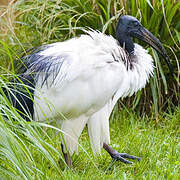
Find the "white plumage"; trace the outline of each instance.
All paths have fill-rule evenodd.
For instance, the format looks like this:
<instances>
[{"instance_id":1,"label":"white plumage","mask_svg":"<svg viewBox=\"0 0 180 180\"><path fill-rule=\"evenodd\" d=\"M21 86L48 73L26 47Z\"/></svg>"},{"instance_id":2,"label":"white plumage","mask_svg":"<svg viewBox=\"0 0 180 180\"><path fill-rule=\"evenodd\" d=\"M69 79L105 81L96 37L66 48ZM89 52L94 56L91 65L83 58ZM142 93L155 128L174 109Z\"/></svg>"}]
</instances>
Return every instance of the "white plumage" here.
<instances>
[{"instance_id":1,"label":"white plumage","mask_svg":"<svg viewBox=\"0 0 180 180\"><path fill-rule=\"evenodd\" d=\"M139 45L135 44L133 61L130 69L130 63L128 60L128 53L120 46L118 41L112 37L96 31L90 30L86 35L82 35L78 38L74 38L66 41L52 44L37 54L42 58L46 58L46 63L57 63L57 58L61 63L61 67L57 74L56 78L53 77L53 73L47 78L46 83L42 83L47 73L39 72L35 88L34 107L34 120L43 121L47 119L54 119L61 124L61 130L65 132L64 138L66 143L67 148L72 155L74 152L78 153L78 139L86 124L87 124L92 149L94 153L100 153L100 150L104 143L110 144L109 125L109 118L114 106L119 98L133 95L136 92L144 87L150 77L153 73L153 60L146 50ZM28 70L31 71L37 63ZM67 118L63 119L62 113Z\"/></svg>"},{"instance_id":2,"label":"white plumage","mask_svg":"<svg viewBox=\"0 0 180 180\"><path fill-rule=\"evenodd\" d=\"M15 81L16 86L11 87L11 92L4 90L12 104L20 113L25 120L31 120L31 116L36 121L54 120L60 124L60 128L64 133L64 137L62 137L62 151L66 162L69 167L72 167L71 155L75 152L78 153L78 139L87 123L92 149L94 153L100 153L102 147L107 151L114 160L118 160L125 163L131 164L132 162L124 158L140 160L140 157L133 156L126 153L119 153L107 144L110 144L109 125L109 117L115 105L119 98L133 95L134 93L143 88L153 74L153 60L146 50L137 44L133 43L132 37L137 38L147 43L161 54L164 58L170 70L173 75L173 70L166 52L160 41L147 30L141 24L137 19L131 16L126 15L119 18L116 30L116 39L99 32L93 30L85 31L86 34L82 35L78 38L74 38L66 41L43 46L34 49L31 53L23 58L24 64L21 69L21 73ZM23 81L25 87L21 85Z\"/></svg>"}]
</instances>

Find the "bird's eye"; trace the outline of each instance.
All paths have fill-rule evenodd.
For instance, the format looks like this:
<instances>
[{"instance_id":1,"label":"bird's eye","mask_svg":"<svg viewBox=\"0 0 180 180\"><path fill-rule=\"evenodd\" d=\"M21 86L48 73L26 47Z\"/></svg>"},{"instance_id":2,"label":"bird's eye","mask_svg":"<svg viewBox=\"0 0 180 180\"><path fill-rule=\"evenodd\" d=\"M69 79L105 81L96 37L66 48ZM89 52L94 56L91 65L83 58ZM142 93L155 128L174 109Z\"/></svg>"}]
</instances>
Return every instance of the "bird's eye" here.
<instances>
[{"instance_id":1,"label":"bird's eye","mask_svg":"<svg viewBox=\"0 0 180 180\"><path fill-rule=\"evenodd\" d=\"M136 21L134 21L133 24L135 26L139 26L139 23Z\"/></svg>"},{"instance_id":2,"label":"bird's eye","mask_svg":"<svg viewBox=\"0 0 180 180\"><path fill-rule=\"evenodd\" d=\"M130 23L129 21L129 26L131 27L135 27L139 26L139 22L135 21L131 21Z\"/></svg>"}]
</instances>

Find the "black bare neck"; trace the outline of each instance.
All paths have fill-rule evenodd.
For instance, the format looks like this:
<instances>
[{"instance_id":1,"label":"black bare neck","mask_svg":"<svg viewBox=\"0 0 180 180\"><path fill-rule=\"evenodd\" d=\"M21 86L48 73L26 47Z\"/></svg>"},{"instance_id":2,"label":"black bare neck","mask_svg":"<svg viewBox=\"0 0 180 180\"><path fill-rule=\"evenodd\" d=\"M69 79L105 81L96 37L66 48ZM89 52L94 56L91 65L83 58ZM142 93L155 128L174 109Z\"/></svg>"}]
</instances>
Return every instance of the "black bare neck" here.
<instances>
[{"instance_id":1,"label":"black bare neck","mask_svg":"<svg viewBox=\"0 0 180 180\"><path fill-rule=\"evenodd\" d=\"M121 46L122 47L126 49L126 50L129 54L130 55L134 54L134 44L131 38L129 37L131 36L127 36L125 33L121 32L123 33L118 33L116 36L118 41Z\"/></svg>"}]
</instances>

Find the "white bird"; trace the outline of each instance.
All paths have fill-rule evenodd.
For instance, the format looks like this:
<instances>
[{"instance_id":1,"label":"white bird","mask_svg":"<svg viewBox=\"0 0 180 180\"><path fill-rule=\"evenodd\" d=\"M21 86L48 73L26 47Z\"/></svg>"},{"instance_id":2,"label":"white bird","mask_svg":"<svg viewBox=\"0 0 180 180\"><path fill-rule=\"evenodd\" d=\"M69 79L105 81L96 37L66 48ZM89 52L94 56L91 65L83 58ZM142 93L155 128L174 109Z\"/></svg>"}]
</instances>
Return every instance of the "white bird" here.
<instances>
[{"instance_id":1,"label":"white bird","mask_svg":"<svg viewBox=\"0 0 180 180\"><path fill-rule=\"evenodd\" d=\"M90 30L79 37L62 42L55 43L48 45L42 46L35 50L29 55L24 58L26 68L20 76L21 80L27 85L34 88L34 91L29 87L30 91L34 96L34 101L30 98L28 92L24 95L16 93L16 98L13 96L10 97L15 107L21 111L24 118L27 119L25 113L29 112L35 121L54 120L60 124L60 128L65 133L62 142L62 150L67 164L72 167L71 156L74 152L78 153L78 139L87 123L90 141L93 152L99 154L102 147L110 154L112 158L127 163L132 163L124 158L141 159L124 153L119 153L110 147L109 120L110 115L115 105L119 98L133 95L140 89L144 88L149 79L153 74L153 59L143 47L137 44L133 43L131 37L135 37L147 43L158 51L165 59L171 71L172 70L165 50L158 39L154 37L151 33L144 28L137 19L131 16L126 15L120 17L117 27L116 34L116 39L111 36L106 35L98 31Z\"/></svg>"}]
</instances>

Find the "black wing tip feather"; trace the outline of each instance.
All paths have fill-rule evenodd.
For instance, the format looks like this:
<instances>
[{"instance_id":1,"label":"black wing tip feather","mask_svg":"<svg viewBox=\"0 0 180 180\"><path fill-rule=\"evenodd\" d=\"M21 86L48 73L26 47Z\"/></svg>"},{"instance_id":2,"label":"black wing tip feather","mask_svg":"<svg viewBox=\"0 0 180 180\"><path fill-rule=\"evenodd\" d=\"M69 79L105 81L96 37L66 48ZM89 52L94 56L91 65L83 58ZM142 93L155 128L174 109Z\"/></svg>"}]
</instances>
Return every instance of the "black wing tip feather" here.
<instances>
[{"instance_id":1,"label":"black wing tip feather","mask_svg":"<svg viewBox=\"0 0 180 180\"><path fill-rule=\"evenodd\" d=\"M52 46L53 45L44 45L32 50L30 54L22 57L22 60L23 62L19 69L19 72L22 74L30 75L35 78L35 82L39 80L39 78L43 78L40 80L42 81L41 86L42 87L45 83L48 87L49 82L49 78L51 75L52 79L50 81L50 85L54 84L55 81L61 69L62 65L64 61L67 57L67 55L63 54L56 56L48 55L50 56L41 55L41 52Z\"/></svg>"},{"instance_id":2,"label":"black wing tip feather","mask_svg":"<svg viewBox=\"0 0 180 180\"><path fill-rule=\"evenodd\" d=\"M24 120L29 121L32 119L33 119L34 109L33 105L34 93L34 87L35 89L34 82L34 78L31 76L24 76L23 74L14 78L8 83L6 88L4 87L2 88L5 95L9 101L12 106L17 109L19 113Z\"/></svg>"},{"instance_id":3,"label":"black wing tip feather","mask_svg":"<svg viewBox=\"0 0 180 180\"><path fill-rule=\"evenodd\" d=\"M27 52L23 54L20 59L21 59L21 60L20 64L18 68L18 72L22 74L23 73L27 71L31 66L31 65L37 61L39 57L38 58L39 53L43 51L49 47L49 45L42 45L42 46L31 48L25 51Z\"/></svg>"}]
</instances>

